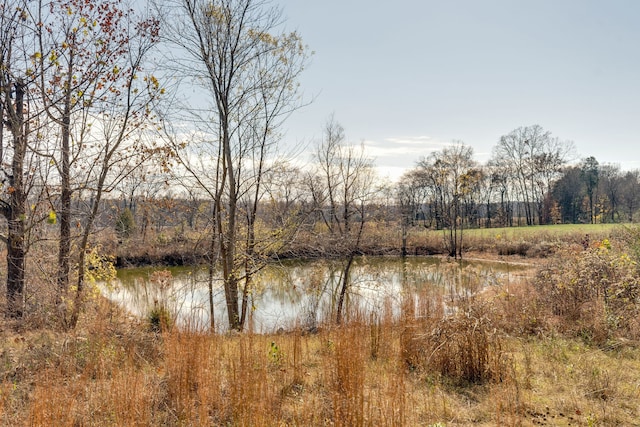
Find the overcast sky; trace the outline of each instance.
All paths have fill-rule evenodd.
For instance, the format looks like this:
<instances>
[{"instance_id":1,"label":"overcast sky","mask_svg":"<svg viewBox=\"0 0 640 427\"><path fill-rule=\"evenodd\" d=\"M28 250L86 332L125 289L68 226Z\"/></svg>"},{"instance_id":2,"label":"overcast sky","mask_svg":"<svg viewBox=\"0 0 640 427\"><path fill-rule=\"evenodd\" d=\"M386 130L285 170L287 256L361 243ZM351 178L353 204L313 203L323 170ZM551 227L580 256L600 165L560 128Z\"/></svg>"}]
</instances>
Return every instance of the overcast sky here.
<instances>
[{"instance_id":1,"label":"overcast sky","mask_svg":"<svg viewBox=\"0 0 640 427\"><path fill-rule=\"evenodd\" d=\"M288 30L297 30L315 53L301 80L302 89L308 98L315 97L314 102L292 116L286 124L288 143L310 142L321 137L322 126L331 114L345 127L348 140L356 142L363 141L382 172L394 178L404 169L412 167L419 158L453 140L460 140L474 148L477 160L485 162L499 138L517 127L538 124L561 139L574 141L579 157L595 156L600 163L617 163L624 169L640 168L640 1L634 0L406 0L384 1L360 0L274 0L274 4L282 6Z\"/></svg>"}]
</instances>

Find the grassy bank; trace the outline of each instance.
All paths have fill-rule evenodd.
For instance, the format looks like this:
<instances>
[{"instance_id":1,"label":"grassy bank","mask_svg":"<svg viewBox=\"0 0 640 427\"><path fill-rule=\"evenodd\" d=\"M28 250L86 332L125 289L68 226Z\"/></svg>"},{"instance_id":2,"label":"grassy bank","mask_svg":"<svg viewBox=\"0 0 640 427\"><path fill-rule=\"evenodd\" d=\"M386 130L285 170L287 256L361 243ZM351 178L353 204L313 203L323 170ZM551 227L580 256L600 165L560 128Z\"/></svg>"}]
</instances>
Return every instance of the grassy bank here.
<instances>
[{"instance_id":1,"label":"grassy bank","mask_svg":"<svg viewBox=\"0 0 640 427\"><path fill-rule=\"evenodd\" d=\"M579 246L599 241L605 238L613 238L624 233L627 226L618 224L569 224L541 226L476 229L463 230L464 239L463 244L465 253L483 254L488 257L513 255L537 258L550 256L561 248L573 245ZM143 240L137 236L119 243L113 233L104 233L99 240L106 252L116 258L119 267L147 265L187 265L205 261L208 248L208 241L200 232L178 229L155 234L151 232ZM398 224L371 222L365 224L366 228L360 246L360 252L365 255L400 255L402 246L402 234ZM302 230L295 239L275 256L282 258L315 258L345 256L338 245L329 241L326 234ZM445 242L445 231L416 226L409 230L407 238L407 253L411 255L438 255L447 253Z\"/></svg>"}]
</instances>

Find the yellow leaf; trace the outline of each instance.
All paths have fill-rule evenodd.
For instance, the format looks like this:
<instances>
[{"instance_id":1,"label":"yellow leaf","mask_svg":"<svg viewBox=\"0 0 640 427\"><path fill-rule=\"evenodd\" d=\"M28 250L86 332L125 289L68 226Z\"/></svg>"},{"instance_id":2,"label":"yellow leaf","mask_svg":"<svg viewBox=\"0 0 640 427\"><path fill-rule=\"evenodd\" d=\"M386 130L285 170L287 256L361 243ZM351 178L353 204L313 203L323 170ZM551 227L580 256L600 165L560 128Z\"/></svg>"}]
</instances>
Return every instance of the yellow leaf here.
<instances>
[{"instance_id":1,"label":"yellow leaf","mask_svg":"<svg viewBox=\"0 0 640 427\"><path fill-rule=\"evenodd\" d=\"M50 224L55 225L57 222L57 216L55 212L56 211L51 210L49 213L47 221Z\"/></svg>"}]
</instances>

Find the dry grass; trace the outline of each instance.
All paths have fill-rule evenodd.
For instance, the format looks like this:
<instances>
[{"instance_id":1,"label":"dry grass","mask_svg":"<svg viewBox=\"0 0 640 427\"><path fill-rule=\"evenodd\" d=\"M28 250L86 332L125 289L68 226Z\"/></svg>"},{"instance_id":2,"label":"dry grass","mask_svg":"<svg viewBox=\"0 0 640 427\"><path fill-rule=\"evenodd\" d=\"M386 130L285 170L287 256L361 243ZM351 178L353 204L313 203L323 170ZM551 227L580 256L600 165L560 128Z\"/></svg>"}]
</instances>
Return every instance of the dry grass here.
<instances>
[{"instance_id":1,"label":"dry grass","mask_svg":"<svg viewBox=\"0 0 640 427\"><path fill-rule=\"evenodd\" d=\"M317 334L309 335L296 331L271 336L247 334L223 336L175 330L153 335L146 326L123 321L107 303L96 306L76 334L62 334L43 330L19 335L4 329L0 357L0 424L5 425L59 426L164 425L231 425L235 426L286 425L400 426L405 425L634 425L640 417L640 350L631 341L620 339L604 349L588 345L581 340L552 335L528 335L521 331L534 331L525 317L518 336L507 334L501 326L506 320L495 313L518 312L526 303L513 304L519 293L514 284L507 298L504 290L484 294L481 300L471 300L454 315L445 316L437 294L406 302L402 318L394 322L388 313L367 320L358 317L343 328L323 326Z\"/></svg>"}]
</instances>

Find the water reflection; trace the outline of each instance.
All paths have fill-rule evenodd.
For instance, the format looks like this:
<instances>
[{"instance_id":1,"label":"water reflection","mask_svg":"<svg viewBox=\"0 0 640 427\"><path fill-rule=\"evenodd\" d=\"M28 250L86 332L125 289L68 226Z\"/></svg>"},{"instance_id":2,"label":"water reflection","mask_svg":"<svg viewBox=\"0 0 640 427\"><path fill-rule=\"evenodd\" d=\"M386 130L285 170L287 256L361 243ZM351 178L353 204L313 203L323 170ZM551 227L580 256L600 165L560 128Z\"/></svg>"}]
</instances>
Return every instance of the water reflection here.
<instances>
[{"instance_id":1,"label":"water reflection","mask_svg":"<svg viewBox=\"0 0 640 427\"><path fill-rule=\"evenodd\" d=\"M445 303L472 294L486 286L510 279L511 274L523 268L514 265L482 262L452 262L430 257L405 258L363 257L356 261L351 274L351 284L347 298L348 313L379 314L384 311L393 316L398 314L402 303L408 297L433 290L444 296ZM287 329L295 326L314 327L316 323L333 317L343 268L342 260L316 260L312 261L289 261L271 264L257 275L253 289L250 293L249 322L248 328L256 332L271 332L282 328ZM209 314L208 271L195 266L163 269L153 268L127 269L118 271L118 280L105 292L108 297L118 302L136 316L146 316L154 306L162 304L169 308L179 325L205 329L210 323ZM217 278L213 288L215 330L224 331L226 324L226 311L222 281Z\"/></svg>"}]
</instances>

